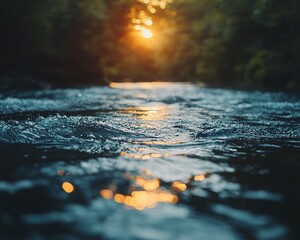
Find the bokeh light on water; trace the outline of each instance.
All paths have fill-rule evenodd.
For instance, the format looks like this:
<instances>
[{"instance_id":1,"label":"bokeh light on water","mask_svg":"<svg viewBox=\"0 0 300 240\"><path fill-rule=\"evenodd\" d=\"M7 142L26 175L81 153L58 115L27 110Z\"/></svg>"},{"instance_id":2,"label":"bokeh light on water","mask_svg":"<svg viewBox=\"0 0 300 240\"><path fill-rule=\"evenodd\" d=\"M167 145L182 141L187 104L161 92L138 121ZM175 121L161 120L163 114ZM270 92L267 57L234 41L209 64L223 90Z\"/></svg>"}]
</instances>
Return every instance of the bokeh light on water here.
<instances>
[{"instance_id":1,"label":"bokeh light on water","mask_svg":"<svg viewBox=\"0 0 300 240\"><path fill-rule=\"evenodd\" d=\"M288 239L297 233L294 219L298 218L298 187L299 123L300 104L297 97L281 93L252 92L204 88L197 85L177 83L112 83L110 87L94 87L82 89L70 89L44 90L33 92L16 92L14 96L0 98L0 145L3 159L11 160L1 162L0 203L0 224L4 239L20 238L37 239L50 237L56 239L92 238L115 239L176 239L259 239L263 240Z\"/></svg>"},{"instance_id":2,"label":"bokeh light on water","mask_svg":"<svg viewBox=\"0 0 300 240\"><path fill-rule=\"evenodd\" d=\"M146 180L140 177L136 177L136 184L142 188L138 190L134 190L128 195L126 195L119 193L115 193L109 189L105 189L100 191L100 195L104 198L110 200L108 199L113 199L117 203L123 204L129 207L133 208L137 210L143 210L146 208L153 208L159 203L163 203L176 204L178 201L178 197L170 192L160 189L159 180ZM134 187L130 188L134 189Z\"/></svg>"}]
</instances>

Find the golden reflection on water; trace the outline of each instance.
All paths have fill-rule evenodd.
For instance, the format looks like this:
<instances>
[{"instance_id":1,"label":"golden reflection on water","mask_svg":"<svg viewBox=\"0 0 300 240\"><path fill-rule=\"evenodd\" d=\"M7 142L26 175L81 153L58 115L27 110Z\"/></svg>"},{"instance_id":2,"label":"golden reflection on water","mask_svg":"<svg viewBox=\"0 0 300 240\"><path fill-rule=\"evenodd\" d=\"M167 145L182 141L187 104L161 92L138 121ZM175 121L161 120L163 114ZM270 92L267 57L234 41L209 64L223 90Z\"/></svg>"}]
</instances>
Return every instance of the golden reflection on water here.
<instances>
[{"instance_id":1,"label":"golden reflection on water","mask_svg":"<svg viewBox=\"0 0 300 240\"><path fill-rule=\"evenodd\" d=\"M148 160L154 158L158 158L170 156L172 155L168 153L163 154L155 153L145 154L129 153L125 152L121 152L120 155L121 156L123 156L129 158L144 160Z\"/></svg>"},{"instance_id":2,"label":"golden reflection on water","mask_svg":"<svg viewBox=\"0 0 300 240\"><path fill-rule=\"evenodd\" d=\"M201 174L201 175L194 176L194 180L197 181L202 181L206 178L205 174Z\"/></svg>"},{"instance_id":3,"label":"golden reflection on water","mask_svg":"<svg viewBox=\"0 0 300 240\"><path fill-rule=\"evenodd\" d=\"M181 182L176 181L172 183L172 186L176 191L181 192L185 191L187 189L187 185Z\"/></svg>"},{"instance_id":4,"label":"golden reflection on water","mask_svg":"<svg viewBox=\"0 0 300 240\"><path fill-rule=\"evenodd\" d=\"M155 140L151 141L132 141L133 144L137 144L150 145L173 145L178 144L185 143L188 141L176 140L166 140L164 141ZM165 156L170 156L173 154L168 154Z\"/></svg>"},{"instance_id":5,"label":"golden reflection on water","mask_svg":"<svg viewBox=\"0 0 300 240\"><path fill-rule=\"evenodd\" d=\"M103 197L103 198L108 200L113 198L113 191L109 189L104 189L102 190L101 190L99 194Z\"/></svg>"},{"instance_id":6,"label":"golden reflection on water","mask_svg":"<svg viewBox=\"0 0 300 240\"><path fill-rule=\"evenodd\" d=\"M148 121L161 121L166 120L169 115L170 107L166 105L156 105L154 106L132 107L120 110L119 111L120 113L131 114L135 116L140 119Z\"/></svg>"},{"instance_id":7,"label":"golden reflection on water","mask_svg":"<svg viewBox=\"0 0 300 240\"><path fill-rule=\"evenodd\" d=\"M133 190L128 195L124 194L118 193L115 187L115 192L111 189L104 189L100 191L100 195L105 199L109 200L111 199L117 203L126 205L127 206L133 208L137 210L143 210L147 208L153 208L159 203L165 203L174 204L178 203L178 196L170 191L166 190L161 187L159 179L147 179L141 176L137 176L129 178L134 181L133 182L132 186L129 188Z\"/></svg>"},{"instance_id":8,"label":"golden reflection on water","mask_svg":"<svg viewBox=\"0 0 300 240\"><path fill-rule=\"evenodd\" d=\"M158 189L160 186L160 181L157 179L151 180L147 180L144 178L140 176L137 176L135 179L136 184L143 188L144 190L148 191L152 191Z\"/></svg>"},{"instance_id":9,"label":"golden reflection on water","mask_svg":"<svg viewBox=\"0 0 300 240\"><path fill-rule=\"evenodd\" d=\"M117 186L109 186L109 188L100 191L100 196L107 200L111 200L115 202L137 210L143 210L148 208L152 208L156 207L158 203L177 204L179 201L179 194L180 194L188 189L188 183L184 183L179 181L175 181L171 183L169 188L161 185L161 181L159 179L151 177L151 172L144 170L144 173L149 176L145 177L141 176L128 176L132 183L128 189L130 194L125 194L118 192ZM206 174L202 174L190 178L190 181L196 181L200 175L203 181Z\"/></svg>"},{"instance_id":10,"label":"golden reflection on water","mask_svg":"<svg viewBox=\"0 0 300 240\"><path fill-rule=\"evenodd\" d=\"M74 190L75 189L73 185L69 182L63 182L62 185L62 189L67 193L72 193Z\"/></svg>"},{"instance_id":11,"label":"golden reflection on water","mask_svg":"<svg viewBox=\"0 0 300 240\"><path fill-rule=\"evenodd\" d=\"M183 192L190 188L190 183L193 181L200 181L204 180L207 176L206 174L202 174L194 176L190 178L188 183L184 183L180 181L175 181L169 184L162 185L160 179L153 177L152 173L149 170L145 169L141 173L145 176L134 176L126 175L131 182L130 186L126 189L123 188L123 192L127 190L127 194L118 191L118 185L110 185L103 189L99 190L99 195L104 199L116 202L116 203L121 204L136 210L142 210L156 207L159 203L176 204L179 202L179 195ZM66 181L62 183L62 188L66 193L70 193L74 192L75 188L73 184Z\"/></svg>"},{"instance_id":12,"label":"golden reflection on water","mask_svg":"<svg viewBox=\"0 0 300 240\"><path fill-rule=\"evenodd\" d=\"M134 191L130 194L132 195L128 195L116 194L114 197L114 201L117 203L123 204L133 208L137 210L143 210L146 208L154 208L157 204L162 202L166 203L175 204L179 201L177 196L167 192L156 192L138 191Z\"/></svg>"},{"instance_id":13,"label":"golden reflection on water","mask_svg":"<svg viewBox=\"0 0 300 240\"><path fill-rule=\"evenodd\" d=\"M121 82L123 83L115 82L110 82L109 85L111 88L122 89L141 89L150 90L166 88L171 87L169 86L173 83L165 82L140 82L136 83L130 82Z\"/></svg>"}]
</instances>

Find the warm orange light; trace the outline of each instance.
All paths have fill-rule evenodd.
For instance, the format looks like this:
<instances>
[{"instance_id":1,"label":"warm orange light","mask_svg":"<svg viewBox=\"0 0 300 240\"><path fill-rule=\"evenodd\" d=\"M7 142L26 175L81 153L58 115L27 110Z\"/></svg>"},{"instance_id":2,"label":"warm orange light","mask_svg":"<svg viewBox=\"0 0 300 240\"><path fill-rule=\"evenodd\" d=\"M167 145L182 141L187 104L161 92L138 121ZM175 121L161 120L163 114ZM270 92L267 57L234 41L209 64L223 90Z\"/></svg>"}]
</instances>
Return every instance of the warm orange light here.
<instances>
[{"instance_id":1,"label":"warm orange light","mask_svg":"<svg viewBox=\"0 0 300 240\"><path fill-rule=\"evenodd\" d=\"M113 192L109 189L104 189L100 191L100 194L103 198L109 200L107 199L112 199L113 197Z\"/></svg>"},{"instance_id":2,"label":"warm orange light","mask_svg":"<svg viewBox=\"0 0 300 240\"><path fill-rule=\"evenodd\" d=\"M203 174L199 175L198 175L194 177L194 180L197 181L201 181L205 179L205 175Z\"/></svg>"},{"instance_id":3,"label":"warm orange light","mask_svg":"<svg viewBox=\"0 0 300 240\"><path fill-rule=\"evenodd\" d=\"M153 21L150 19L148 19L144 21L145 24L149 26L153 25Z\"/></svg>"},{"instance_id":4,"label":"warm orange light","mask_svg":"<svg viewBox=\"0 0 300 240\"><path fill-rule=\"evenodd\" d=\"M149 39L153 37L153 32L152 34L151 30L147 29L141 29L141 33L144 38Z\"/></svg>"},{"instance_id":5,"label":"warm orange light","mask_svg":"<svg viewBox=\"0 0 300 240\"><path fill-rule=\"evenodd\" d=\"M154 158L159 158L163 156L162 154L157 153L153 153L149 155ZM166 153L165 155L167 155Z\"/></svg>"},{"instance_id":6,"label":"warm orange light","mask_svg":"<svg viewBox=\"0 0 300 240\"><path fill-rule=\"evenodd\" d=\"M152 158L159 158L165 156L169 156L169 154L162 154L164 155L156 153L146 154L139 154L131 153L121 152L120 155L121 156L129 158L131 158L143 160L148 160ZM142 119L144 119L143 117Z\"/></svg>"},{"instance_id":7,"label":"warm orange light","mask_svg":"<svg viewBox=\"0 0 300 240\"><path fill-rule=\"evenodd\" d=\"M155 12L156 14L156 9L154 8L150 8L150 12L154 14Z\"/></svg>"},{"instance_id":8,"label":"warm orange light","mask_svg":"<svg viewBox=\"0 0 300 240\"><path fill-rule=\"evenodd\" d=\"M136 178L136 182L139 186L143 187L146 191L152 191L160 187L160 181L157 179L151 180L147 180L139 176L137 177Z\"/></svg>"},{"instance_id":9,"label":"warm orange light","mask_svg":"<svg viewBox=\"0 0 300 240\"><path fill-rule=\"evenodd\" d=\"M171 204L175 204L179 201L177 196L167 192L161 191L156 191L152 192L146 191L134 191L129 195L125 196L121 194L116 194L114 198L114 201L118 203L124 204L137 210L143 210L146 208L154 208L158 203L162 203L162 202Z\"/></svg>"},{"instance_id":10,"label":"warm orange light","mask_svg":"<svg viewBox=\"0 0 300 240\"><path fill-rule=\"evenodd\" d=\"M114 197L114 201L118 203L124 203L125 199L125 196L121 194L116 194Z\"/></svg>"},{"instance_id":11,"label":"warm orange light","mask_svg":"<svg viewBox=\"0 0 300 240\"><path fill-rule=\"evenodd\" d=\"M147 191L151 191L156 189L159 188L160 184L159 180L157 179L155 180L146 182L143 186L143 188Z\"/></svg>"},{"instance_id":12,"label":"warm orange light","mask_svg":"<svg viewBox=\"0 0 300 240\"><path fill-rule=\"evenodd\" d=\"M176 190L181 192L186 190L187 187L186 184L179 182L173 182L172 186L174 186L172 187L176 189Z\"/></svg>"},{"instance_id":13,"label":"warm orange light","mask_svg":"<svg viewBox=\"0 0 300 240\"><path fill-rule=\"evenodd\" d=\"M149 154L135 154L131 153L121 152L120 155L125 157L144 160L149 160L152 156Z\"/></svg>"},{"instance_id":14,"label":"warm orange light","mask_svg":"<svg viewBox=\"0 0 300 240\"><path fill-rule=\"evenodd\" d=\"M72 193L73 192L75 188L74 187L71 183L67 182L64 182L62 185L63 190L68 193Z\"/></svg>"},{"instance_id":15,"label":"warm orange light","mask_svg":"<svg viewBox=\"0 0 300 240\"><path fill-rule=\"evenodd\" d=\"M150 128L159 127L161 123L161 122L169 118L171 110L169 106L165 105L156 105L152 106L140 107L124 109L120 110L121 113L127 114L131 114L135 117L146 121L148 121L139 126L147 128ZM157 157L162 157L162 155L153 154L141 154L129 153L121 152L121 155L124 156L137 159L146 160ZM167 144L171 144L171 142L166 140L167 141L152 142L148 142L150 143L143 142L143 144L154 144L159 145L159 143L163 144L163 145ZM164 154L164 156L168 156L168 154ZM178 141L175 142L178 143Z\"/></svg>"},{"instance_id":16,"label":"warm orange light","mask_svg":"<svg viewBox=\"0 0 300 240\"><path fill-rule=\"evenodd\" d=\"M120 193L116 193L117 189L113 190L110 185L110 187L106 189L101 190L100 194L103 198L108 200L112 199L115 203L123 204L129 207L140 211L148 208L148 209L156 207L157 204L161 203L174 204L178 203L179 200L177 195L172 193L160 186L160 180L158 179L150 180L146 179L141 176L131 177L131 180L135 180L136 184L143 188L142 190L137 190L136 186L131 186L130 192L127 196ZM179 182L174 182L173 185L182 190L186 188L186 184Z\"/></svg>"},{"instance_id":17,"label":"warm orange light","mask_svg":"<svg viewBox=\"0 0 300 240\"><path fill-rule=\"evenodd\" d=\"M168 88L170 87L172 83L166 82L138 82L140 83L124 82L120 83L116 82L110 82L109 85L111 88L124 89L147 89L151 90Z\"/></svg>"},{"instance_id":18,"label":"warm orange light","mask_svg":"<svg viewBox=\"0 0 300 240\"><path fill-rule=\"evenodd\" d=\"M144 38L149 39L155 36L154 40L149 43L151 43L151 47L154 45L158 45L158 41L159 35L157 34L153 34L152 29L148 29L154 25L158 24L154 22L155 19L151 17L160 9L163 11L166 9L168 4L173 2L173 0L135 0L143 4L147 7L147 10L139 10L139 9L135 7L131 7L129 16L131 19L132 24L129 25L129 28L140 32L141 36ZM157 29L154 29L156 33Z\"/></svg>"}]
</instances>

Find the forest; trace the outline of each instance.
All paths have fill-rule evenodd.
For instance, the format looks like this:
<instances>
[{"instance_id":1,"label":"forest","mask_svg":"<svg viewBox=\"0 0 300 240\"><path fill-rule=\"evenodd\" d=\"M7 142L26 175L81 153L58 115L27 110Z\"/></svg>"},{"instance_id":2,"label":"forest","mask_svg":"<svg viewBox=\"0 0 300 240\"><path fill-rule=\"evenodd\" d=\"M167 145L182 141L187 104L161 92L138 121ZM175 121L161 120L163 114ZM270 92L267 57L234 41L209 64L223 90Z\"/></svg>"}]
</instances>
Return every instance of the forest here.
<instances>
[{"instance_id":1,"label":"forest","mask_svg":"<svg viewBox=\"0 0 300 240\"><path fill-rule=\"evenodd\" d=\"M0 61L0 76L28 77L41 81L45 81L57 86L65 86L99 84L106 84L112 81L168 81L203 82L210 86L232 87L256 89L300 90L300 2L296 0L244 0L240 1L228 0L106 0L2 0L0 4L1 26L0 50L2 54Z\"/></svg>"},{"instance_id":2,"label":"forest","mask_svg":"<svg viewBox=\"0 0 300 240\"><path fill-rule=\"evenodd\" d=\"M289 240L300 239L300 186L299 182L300 170L300 0L0 0L0 236L0 240L57 240L202 240Z\"/></svg>"}]
</instances>

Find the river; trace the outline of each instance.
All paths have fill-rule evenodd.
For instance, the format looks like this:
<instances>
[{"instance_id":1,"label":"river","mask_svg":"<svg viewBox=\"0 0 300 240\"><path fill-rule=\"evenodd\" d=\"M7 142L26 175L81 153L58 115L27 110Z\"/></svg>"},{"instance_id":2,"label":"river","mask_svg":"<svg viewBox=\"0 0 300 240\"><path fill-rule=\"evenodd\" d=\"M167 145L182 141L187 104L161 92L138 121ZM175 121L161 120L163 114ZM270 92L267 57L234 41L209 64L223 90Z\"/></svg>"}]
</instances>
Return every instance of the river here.
<instances>
[{"instance_id":1,"label":"river","mask_svg":"<svg viewBox=\"0 0 300 240\"><path fill-rule=\"evenodd\" d=\"M223 240L246 239L270 240L277 239L295 239L299 237L300 167L300 102L298 96L277 92L256 92L208 88L187 83L115 83L108 87L97 87L66 89L51 89L31 91L4 92L0 94L0 219L1 239L128 239L197 240L204 239Z\"/></svg>"}]
</instances>

